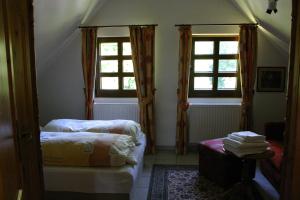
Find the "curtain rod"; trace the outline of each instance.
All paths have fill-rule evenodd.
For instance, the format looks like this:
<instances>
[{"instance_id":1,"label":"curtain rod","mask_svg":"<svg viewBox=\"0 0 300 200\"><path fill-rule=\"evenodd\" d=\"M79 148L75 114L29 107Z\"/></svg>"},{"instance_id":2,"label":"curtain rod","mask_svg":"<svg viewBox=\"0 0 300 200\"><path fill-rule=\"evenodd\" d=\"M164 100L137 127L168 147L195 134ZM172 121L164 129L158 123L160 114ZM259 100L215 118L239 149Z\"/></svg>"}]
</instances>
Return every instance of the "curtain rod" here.
<instances>
[{"instance_id":1,"label":"curtain rod","mask_svg":"<svg viewBox=\"0 0 300 200\"><path fill-rule=\"evenodd\" d=\"M175 24L175 26L189 26L187 25L194 26L210 26L212 25L217 26L221 26L236 25L258 25L258 23L231 23L223 24L219 24L215 23L217 24Z\"/></svg>"},{"instance_id":2,"label":"curtain rod","mask_svg":"<svg viewBox=\"0 0 300 200\"><path fill-rule=\"evenodd\" d=\"M100 25L92 26L94 25L90 26L80 26L77 28L99 28L114 27L121 27L136 26L158 26L158 24L142 24L138 25L134 24L132 25Z\"/></svg>"}]
</instances>

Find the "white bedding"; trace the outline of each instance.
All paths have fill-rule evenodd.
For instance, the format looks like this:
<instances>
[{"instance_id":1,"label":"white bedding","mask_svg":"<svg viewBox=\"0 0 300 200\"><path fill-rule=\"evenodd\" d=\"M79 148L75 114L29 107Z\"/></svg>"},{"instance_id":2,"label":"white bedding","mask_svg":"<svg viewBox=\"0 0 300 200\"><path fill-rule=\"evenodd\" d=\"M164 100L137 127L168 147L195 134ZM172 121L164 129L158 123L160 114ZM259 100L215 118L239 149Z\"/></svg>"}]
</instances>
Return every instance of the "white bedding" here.
<instances>
[{"instance_id":1,"label":"white bedding","mask_svg":"<svg viewBox=\"0 0 300 200\"><path fill-rule=\"evenodd\" d=\"M140 169L142 168L144 151L145 150L146 140L143 133L139 138L140 145L136 146L134 152L138 162L138 164L133 166L127 165L120 167L103 167L99 168L77 167L52 167L44 166L44 174L45 186L47 191L62 191L71 192L94 193L130 193L133 185L137 178Z\"/></svg>"},{"instance_id":2,"label":"white bedding","mask_svg":"<svg viewBox=\"0 0 300 200\"><path fill-rule=\"evenodd\" d=\"M123 120L119 119L115 120L87 120L67 119L54 119L56 120L52 120L48 123L42 128L42 131L51 132L84 132L107 133L112 133L123 134L127 135L132 136L136 144L138 144L138 138L141 132L141 128L139 124L131 120Z\"/></svg>"}]
</instances>

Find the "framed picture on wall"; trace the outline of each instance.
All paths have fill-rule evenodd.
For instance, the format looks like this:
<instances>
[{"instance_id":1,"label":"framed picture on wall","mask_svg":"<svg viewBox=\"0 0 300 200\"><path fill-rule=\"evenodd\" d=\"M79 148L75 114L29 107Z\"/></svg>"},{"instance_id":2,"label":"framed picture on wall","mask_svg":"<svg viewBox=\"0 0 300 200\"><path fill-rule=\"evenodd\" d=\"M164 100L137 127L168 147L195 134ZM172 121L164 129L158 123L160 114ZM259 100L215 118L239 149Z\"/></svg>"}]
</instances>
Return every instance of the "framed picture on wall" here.
<instances>
[{"instance_id":1,"label":"framed picture on wall","mask_svg":"<svg viewBox=\"0 0 300 200\"><path fill-rule=\"evenodd\" d=\"M286 67L258 67L257 70L257 92L284 92L285 90L285 78L286 76L285 71Z\"/></svg>"}]
</instances>

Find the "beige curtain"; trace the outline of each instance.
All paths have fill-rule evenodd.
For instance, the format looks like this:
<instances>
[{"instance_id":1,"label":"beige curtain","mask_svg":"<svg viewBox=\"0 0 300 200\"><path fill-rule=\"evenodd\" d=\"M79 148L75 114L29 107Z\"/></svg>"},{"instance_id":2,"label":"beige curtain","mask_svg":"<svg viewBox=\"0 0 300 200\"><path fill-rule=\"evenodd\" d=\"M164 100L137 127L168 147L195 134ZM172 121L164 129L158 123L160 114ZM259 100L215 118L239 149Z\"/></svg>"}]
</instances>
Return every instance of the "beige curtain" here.
<instances>
[{"instance_id":1,"label":"beige curtain","mask_svg":"<svg viewBox=\"0 0 300 200\"><path fill-rule=\"evenodd\" d=\"M252 130L253 122L253 102L254 90L256 70L257 50L257 25L240 25L239 44L240 71L241 83L242 101L241 112L241 117L240 130Z\"/></svg>"},{"instance_id":2,"label":"beige curtain","mask_svg":"<svg viewBox=\"0 0 300 200\"><path fill-rule=\"evenodd\" d=\"M179 29L180 38L179 49L179 75L178 79L177 100L177 115L176 138L176 150L177 154L185 154L187 151L188 129L187 126L187 110L189 106L188 101L189 76L190 72L190 65L192 45L192 35L191 26L180 26Z\"/></svg>"},{"instance_id":3,"label":"beige curtain","mask_svg":"<svg viewBox=\"0 0 300 200\"><path fill-rule=\"evenodd\" d=\"M85 87L84 90L85 97L86 119L93 119L93 114L94 92L95 85L96 55L96 46L97 32L97 28L82 28L82 65L84 80Z\"/></svg>"},{"instance_id":4,"label":"beige curtain","mask_svg":"<svg viewBox=\"0 0 300 200\"><path fill-rule=\"evenodd\" d=\"M147 139L146 153L155 153L155 145L154 114L154 95L155 91L154 74L154 53L155 31L155 26L130 26L130 38L132 50L132 54L134 69L134 73L136 82L137 90L137 95L139 103L140 113L140 123L143 131L146 135Z\"/></svg>"}]
</instances>

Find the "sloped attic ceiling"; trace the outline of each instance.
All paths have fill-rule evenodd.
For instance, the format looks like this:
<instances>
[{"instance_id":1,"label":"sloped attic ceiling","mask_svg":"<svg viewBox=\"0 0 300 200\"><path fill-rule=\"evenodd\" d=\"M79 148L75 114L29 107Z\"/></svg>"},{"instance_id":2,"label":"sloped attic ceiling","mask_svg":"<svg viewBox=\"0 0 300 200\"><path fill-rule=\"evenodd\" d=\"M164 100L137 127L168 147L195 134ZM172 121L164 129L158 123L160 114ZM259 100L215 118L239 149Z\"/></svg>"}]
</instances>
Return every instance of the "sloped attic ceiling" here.
<instances>
[{"instance_id":1,"label":"sloped attic ceiling","mask_svg":"<svg viewBox=\"0 0 300 200\"><path fill-rule=\"evenodd\" d=\"M34 17L35 39L36 63L38 72L44 68L49 63L56 58L60 51L64 47L66 42L72 38L79 24L83 24L91 19L96 12L100 10L101 6L105 3L106 0L34 0ZM267 5L267 0L228 0L232 3L246 15L250 19L254 22L255 21L259 22L264 29L268 32L271 39L282 49L286 52L288 52L288 48L290 37L291 0L278 0L278 13L270 15L265 13Z\"/></svg>"},{"instance_id":2,"label":"sloped attic ceiling","mask_svg":"<svg viewBox=\"0 0 300 200\"><path fill-rule=\"evenodd\" d=\"M272 13L271 15L266 13L266 11L268 4L268 0L230 0L231 2L244 12L244 13L250 20L254 22L258 22L265 32L269 35L272 40L286 52L288 52L291 30L291 18L292 4L292 0L278 0L277 7L278 11L276 14Z\"/></svg>"},{"instance_id":3,"label":"sloped attic ceiling","mask_svg":"<svg viewBox=\"0 0 300 200\"><path fill-rule=\"evenodd\" d=\"M78 25L85 22L87 20L101 7L105 0L34 0L34 21L35 41L36 63L37 68L38 72L48 65L47 64L53 59L55 59L55 55L59 50L63 48L65 42L76 32Z\"/></svg>"}]
</instances>

